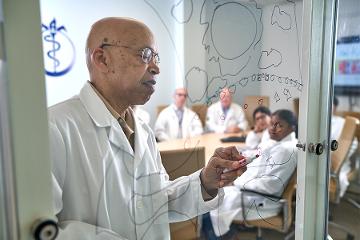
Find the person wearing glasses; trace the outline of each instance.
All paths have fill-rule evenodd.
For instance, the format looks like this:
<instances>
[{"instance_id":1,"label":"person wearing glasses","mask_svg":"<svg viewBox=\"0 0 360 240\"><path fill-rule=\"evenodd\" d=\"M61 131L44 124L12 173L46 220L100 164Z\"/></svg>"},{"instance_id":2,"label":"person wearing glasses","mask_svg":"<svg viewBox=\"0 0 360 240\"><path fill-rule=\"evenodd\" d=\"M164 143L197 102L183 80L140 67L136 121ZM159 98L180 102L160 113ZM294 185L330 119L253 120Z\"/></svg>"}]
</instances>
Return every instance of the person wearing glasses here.
<instances>
[{"instance_id":1,"label":"person wearing glasses","mask_svg":"<svg viewBox=\"0 0 360 240\"><path fill-rule=\"evenodd\" d=\"M254 125L254 129L250 131L247 135L245 143L247 149L256 149L261 142L266 141L270 139L269 133L267 129L269 127L271 119L271 113L269 109L264 106L260 106L255 109L253 113Z\"/></svg>"},{"instance_id":2,"label":"person wearing glasses","mask_svg":"<svg viewBox=\"0 0 360 240\"><path fill-rule=\"evenodd\" d=\"M290 110L283 109L275 112L271 115L271 120L268 128L270 140L260 143L259 147L261 151L258 157L247 165L247 171L235 180L233 185L224 188L225 196L223 201L216 210L212 210L209 215L204 216L203 232L208 239L218 239L217 236L225 236L220 239L232 239L237 233L236 226L231 227L232 220L237 220L241 221L263 219L275 216L281 209L281 204L278 199L282 196L284 190L297 165L297 150L296 146L297 140L296 136L297 128L297 120L294 114ZM243 153L247 158L255 156L245 152ZM249 193L245 194L244 189L255 194ZM243 211L242 205L245 211Z\"/></svg>"},{"instance_id":3,"label":"person wearing glasses","mask_svg":"<svg viewBox=\"0 0 360 240\"><path fill-rule=\"evenodd\" d=\"M160 72L158 55L153 34L145 24L133 19L112 17L99 20L92 26L86 42L86 60L90 77L77 96L49 108L49 132L55 212L60 230L58 239L170 239L169 222L182 221L213 209L223 197L222 187L230 183L246 170L242 162L243 158L234 147L222 148L217 149L206 167L190 175L170 181L161 161L160 154L157 148L154 134L148 125L136 117L131 109L131 105L141 105L147 102L155 90L156 78ZM224 168L232 170L223 172Z\"/></svg>"},{"instance_id":4,"label":"person wearing glasses","mask_svg":"<svg viewBox=\"0 0 360 240\"><path fill-rule=\"evenodd\" d=\"M242 131L247 129L248 124L245 118L245 115L241 106L237 104L232 102L232 94L229 88L225 88L220 92L219 101L209 107L207 111L206 124L206 129L208 132L223 133L238 133Z\"/></svg>"},{"instance_id":5,"label":"person wearing glasses","mask_svg":"<svg viewBox=\"0 0 360 240\"><path fill-rule=\"evenodd\" d=\"M156 138L160 141L164 141L172 139L180 138L184 138L196 136L202 134L203 131L201 122L197 114L190 109L185 106L187 96L187 92L185 88L177 88L174 93L174 103L162 110L159 115L156 121L154 130Z\"/></svg>"}]
</instances>

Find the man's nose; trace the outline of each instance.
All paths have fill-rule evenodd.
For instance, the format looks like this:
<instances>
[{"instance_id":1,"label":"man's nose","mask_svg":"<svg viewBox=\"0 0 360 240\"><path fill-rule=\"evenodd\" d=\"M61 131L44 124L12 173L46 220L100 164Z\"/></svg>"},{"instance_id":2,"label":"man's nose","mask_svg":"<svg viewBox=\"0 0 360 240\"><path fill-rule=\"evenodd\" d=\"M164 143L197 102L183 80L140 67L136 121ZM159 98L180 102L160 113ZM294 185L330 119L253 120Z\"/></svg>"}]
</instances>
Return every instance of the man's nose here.
<instances>
[{"instance_id":1,"label":"man's nose","mask_svg":"<svg viewBox=\"0 0 360 240\"><path fill-rule=\"evenodd\" d=\"M158 65L155 62L154 57L149 63L148 70L152 75L156 75L160 73L160 69Z\"/></svg>"}]
</instances>

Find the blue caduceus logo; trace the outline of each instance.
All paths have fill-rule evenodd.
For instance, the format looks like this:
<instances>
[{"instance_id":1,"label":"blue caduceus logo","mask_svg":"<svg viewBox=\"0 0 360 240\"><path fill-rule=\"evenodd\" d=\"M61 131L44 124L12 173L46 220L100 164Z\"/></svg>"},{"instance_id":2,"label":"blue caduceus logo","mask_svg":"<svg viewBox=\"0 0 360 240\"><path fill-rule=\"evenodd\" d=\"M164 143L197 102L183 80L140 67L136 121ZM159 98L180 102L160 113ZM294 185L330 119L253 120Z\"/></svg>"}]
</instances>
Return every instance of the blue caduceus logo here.
<instances>
[{"instance_id":1,"label":"blue caduceus logo","mask_svg":"<svg viewBox=\"0 0 360 240\"><path fill-rule=\"evenodd\" d=\"M49 26L42 24L42 32L43 42L44 58L45 70L47 75L56 77L61 76L69 72L73 66L75 59L75 49L73 44L69 37L67 36L65 26L57 26L56 20L55 18L50 22Z\"/></svg>"}]
</instances>

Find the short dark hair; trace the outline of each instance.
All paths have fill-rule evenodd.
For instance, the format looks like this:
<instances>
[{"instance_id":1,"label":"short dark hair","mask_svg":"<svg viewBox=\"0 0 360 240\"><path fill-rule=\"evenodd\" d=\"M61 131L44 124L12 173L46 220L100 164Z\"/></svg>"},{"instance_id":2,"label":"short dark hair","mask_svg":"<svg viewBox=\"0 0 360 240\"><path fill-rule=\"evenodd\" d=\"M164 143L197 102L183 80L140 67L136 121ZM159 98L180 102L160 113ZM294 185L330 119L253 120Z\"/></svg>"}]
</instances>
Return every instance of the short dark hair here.
<instances>
[{"instance_id":1,"label":"short dark hair","mask_svg":"<svg viewBox=\"0 0 360 240\"><path fill-rule=\"evenodd\" d=\"M271 111L269 110L270 109L264 106L260 106L256 108L253 113L253 118L255 121L255 117L258 112L263 113L269 116L271 116Z\"/></svg>"},{"instance_id":2,"label":"short dark hair","mask_svg":"<svg viewBox=\"0 0 360 240\"><path fill-rule=\"evenodd\" d=\"M296 136L298 135L297 130L298 130L298 126L297 119L295 115L292 111L285 109L281 109L276 111L271 115L273 116L277 116L282 120L283 120L289 124L289 125L293 127L295 132Z\"/></svg>"}]
</instances>

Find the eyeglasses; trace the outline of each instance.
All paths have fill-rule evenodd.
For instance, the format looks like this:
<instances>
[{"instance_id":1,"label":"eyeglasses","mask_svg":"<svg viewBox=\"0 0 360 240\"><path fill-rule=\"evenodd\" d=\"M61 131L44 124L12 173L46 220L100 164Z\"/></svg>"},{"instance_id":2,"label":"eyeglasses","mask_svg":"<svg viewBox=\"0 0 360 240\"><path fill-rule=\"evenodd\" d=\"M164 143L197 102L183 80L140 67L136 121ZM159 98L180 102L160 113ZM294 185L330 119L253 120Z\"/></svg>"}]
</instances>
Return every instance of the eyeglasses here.
<instances>
[{"instance_id":1,"label":"eyeglasses","mask_svg":"<svg viewBox=\"0 0 360 240\"><path fill-rule=\"evenodd\" d=\"M181 97L185 97L185 98L189 95L181 93L176 93L177 96Z\"/></svg>"},{"instance_id":2,"label":"eyeglasses","mask_svg":"<svg viewBox=\"0 0 360 240\"><path fill-rule=\"evenodd\" d=\"M288 124L284 123L276 122L274 123L270 123L270 124L269 128L272 129L270 128L275 129L282 129L288 126Z\"/></svg>"},{"instance_id":3,"label":"eyeglasses","mask_svg":"<svg viewBox=\"0 0 360 240\"><path fill-rule=\"evenodd\" d=\"M149 64L153 59L155 60L155 64L159 64L160 63L160 59L159 54L155 52L152 48L148 47L145 47L145 48L137 50L140 54L138 55L141 56L143 62L147 64ZM99 48L110 47L121 47L130 49L134 49L128 46L114 44L102 43L99 47Z\"/></svg>"}]
</instances>

